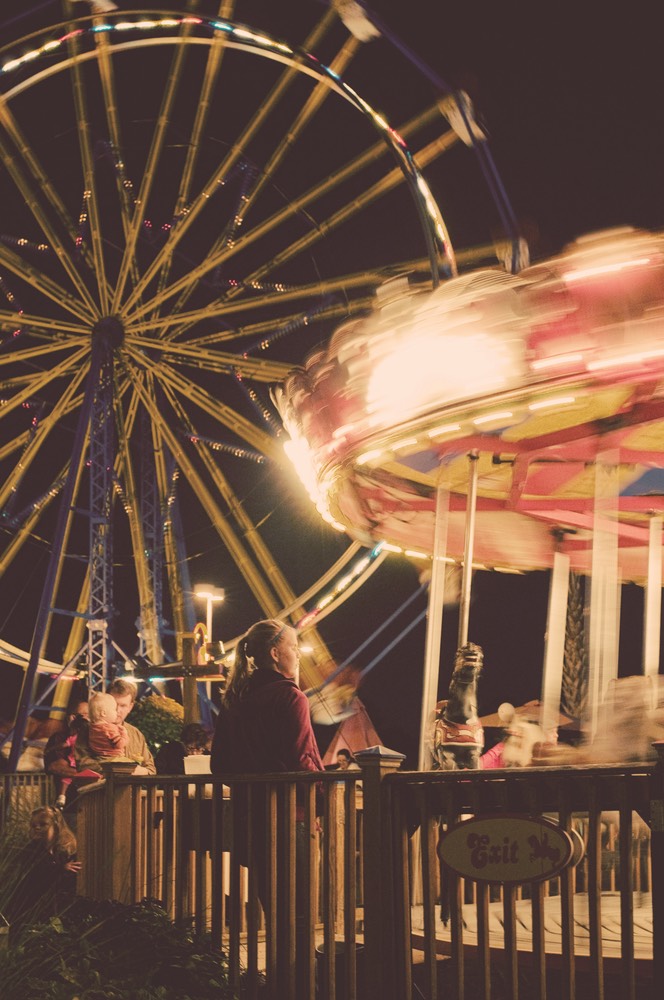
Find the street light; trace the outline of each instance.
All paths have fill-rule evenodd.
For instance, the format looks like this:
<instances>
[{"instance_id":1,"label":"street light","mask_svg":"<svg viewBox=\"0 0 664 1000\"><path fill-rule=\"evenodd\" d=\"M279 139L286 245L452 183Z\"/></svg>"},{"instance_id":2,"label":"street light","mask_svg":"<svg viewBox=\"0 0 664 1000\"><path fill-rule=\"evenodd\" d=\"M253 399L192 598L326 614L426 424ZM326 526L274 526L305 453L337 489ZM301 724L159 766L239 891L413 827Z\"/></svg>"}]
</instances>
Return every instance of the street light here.
<instances>
[{"instance_id":1,"label":"street light","mask_svg":"<svg viewBox=\"0 0 664 1000\"><path fill-rule=\"evenodd\" d=\"M225 598L225 592L223 588L218 588L208 584L198 584L194 592L196 597L206 600L206 620L207 642L212 641L212 607L214 603L222 602Z\"/></svg>"}]
</instances>

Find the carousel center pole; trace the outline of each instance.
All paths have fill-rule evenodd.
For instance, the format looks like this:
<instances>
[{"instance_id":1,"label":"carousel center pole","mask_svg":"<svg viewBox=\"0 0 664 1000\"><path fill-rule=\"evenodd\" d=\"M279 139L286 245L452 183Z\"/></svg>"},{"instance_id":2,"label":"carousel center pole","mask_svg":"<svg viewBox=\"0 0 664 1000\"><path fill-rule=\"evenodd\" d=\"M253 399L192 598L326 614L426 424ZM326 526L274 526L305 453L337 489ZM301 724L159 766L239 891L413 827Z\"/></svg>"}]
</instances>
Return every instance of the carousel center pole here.
<instances>
[{"instance_id":1,"label":"carousel center pole","mask_svg":"<svg viewBox=\"0 0 664 1000\"><path fill-rule=\"evenodd\" d=\"M431 768L432 758L427 746L427 739L434 717L438 686L444 606L447 536L449 508L449 490L441 471L437 484L432 568L428 604L424 667L418 759L418 770L423 771Z\"/></svg>"},{"instance_id":2,"label":"carousel center pole","mask_svg":"<svg viewBox=\"0 0 664 1000\"><path fill-rule=\"evenodd\" d=\"M653 678L653 687L659 672L661 633L662 575L662 526L663 520L661 515L653 515L649 522L648 571L644 599L643 664L644 676Z\"/></svg>"},{"instance_id":3,"label":"carousel center pole","mask_svg":"<svg viewBox=\"0 0 664 1000\"><path fill-rule=\"evenodd\" d=\"M617 512L618 480L617 455L613 451L597 454L595 470L595 495L592 549L592 568L590 586L589 671L588 687L589 699L588 737L592 740L596 734L601 706L607 696L611 683L618 675L619 595L620 584L618 558L618 535Z\"/></svg>"},{"instance_id":4,"label":"carousel center pole","mask_svg":"<svg viewBox=\"0 0 664 1000\"><path fill-rule=\"evenodd\" d=\"M554 553L548 605L544 661L541 699L542 703L540 723L546 738L553 729L557 730L559 717L564 659L565 636L569 583L570 559L568 555L560 551L560 543L563 536L563 532L555 531L556 549Z\"/></svg>"},{"instance_id":5,"label":"carousel center pole","mask_svg":"<svg viewBox=\"0 0 664 1000\"><path fill-rule=\"evenodd\" d=\"M470 464L469 471L469 480L465 530L464 551L459 618L458 643L458 648L465 646L468 640L471 588L472 580L472 563L473 559L479 467L479 456L477 451L472 451L468 456Z\"/></svg>"}]
</instances>

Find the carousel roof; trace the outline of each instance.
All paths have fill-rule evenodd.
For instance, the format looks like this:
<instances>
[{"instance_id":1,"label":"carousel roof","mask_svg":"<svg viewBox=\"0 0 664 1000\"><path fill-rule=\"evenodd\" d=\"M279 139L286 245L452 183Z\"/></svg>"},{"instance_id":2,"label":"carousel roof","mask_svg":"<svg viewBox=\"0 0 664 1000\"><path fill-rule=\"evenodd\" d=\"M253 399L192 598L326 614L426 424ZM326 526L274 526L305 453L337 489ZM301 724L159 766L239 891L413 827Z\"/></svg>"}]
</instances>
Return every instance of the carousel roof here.
<instances>
[{"instance_id":1,"label":"carousel roof","mask_svg":"<svg viewBox=\"0 0 664 1000\"><path fill-rule=\"evenodd\" d=\"M286 380L278 402L311 492L324 516L367 545L378 542L426 556L432 552L437 488L442 482L449 491L447 554L457 561L463 557L470 455L478 466L474 561L490 568L520 571L550 567L556 547L569 554L573 570L590 572L593 532L599 529L618 534L621 578L641 582L646 578L650 519L664 514L664 235L626 229L594 234L576 242L557 257L513 276L498 270L471 272L428 291L417 291L404 280L381 288L373 314L338 328L326 350L319 350Z\"/></svg>"}]
</instances>

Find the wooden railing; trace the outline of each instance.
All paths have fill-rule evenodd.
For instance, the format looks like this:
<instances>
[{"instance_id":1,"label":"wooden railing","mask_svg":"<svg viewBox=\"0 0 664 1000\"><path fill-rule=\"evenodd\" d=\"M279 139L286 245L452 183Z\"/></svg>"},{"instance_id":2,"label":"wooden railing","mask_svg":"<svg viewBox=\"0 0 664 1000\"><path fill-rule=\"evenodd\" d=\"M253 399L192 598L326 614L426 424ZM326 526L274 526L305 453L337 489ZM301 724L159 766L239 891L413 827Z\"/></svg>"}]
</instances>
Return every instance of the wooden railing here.
<instances>
[{"instance_id":1,"label":"wooden railing","mask_svg":"<svg viewBox=\"0 0 664 1000\"><path fill-rule=\"evenodd\" d=\"M328 996L335 996L335 977L342 966L336 956L339 940L352 949L350 961L343 963L349 997L358 997L356 963L357 928L362 925L362 775L357 772L302 775L295 783L293 776L251 777L229 781L205 776L133 778L112 763L105 765L106 783L89 789L79 798L77 837L82 868L78 891L84 895L132 902L147 898L157 899L173 918L191 918L197 933L210 933L213 943L227 952L233 981L246 980L246 997L256 996L261 978L277 984L282 1000L295 995L295 958L306 990L314 998L317 983L327 982Z\"/></svg>"},{"instance_id":2,"label":"wooden railing","mask_svg":"<svg viewBox=\"0 0 664 1000\"><path fill-rule=\"evenodd\" d=\"M52 804L55 798L53 779L50 775L38 772L0 773L0 835L8 822L12 822L21 825L26 824L32 811L40 806Z\"/></svg>"},{"instance_id":3,"label":"wooden railing","mask_svg":"<svg viewBox=\"0 0 664 1000\"><path fill-rule=\"evenodd\" d=\"M190 917L197 932L208 932L228 956L232 980L243 983L246 997L257 997L262 978L281 1000L298 996L352 1000L408 1000L412 997L487 1000L495 996L538 998L605 997L608 978L620 977L619 996L640 1000L660 972L664 953L664 917L662 780L659 766L434 773L399 772L400 756L378 751L364 755L362 771L238 778L134 778L109 765L107 783L81 797L78 825L82 893L125 900L158 899L173 917ZM507 812L531 816L550 815L566 830L579 829L585 844L585 859L548 882L499 886L466 882L441 865L437 850L446 830L461 817Z\"/></svg>"}]
</instances>

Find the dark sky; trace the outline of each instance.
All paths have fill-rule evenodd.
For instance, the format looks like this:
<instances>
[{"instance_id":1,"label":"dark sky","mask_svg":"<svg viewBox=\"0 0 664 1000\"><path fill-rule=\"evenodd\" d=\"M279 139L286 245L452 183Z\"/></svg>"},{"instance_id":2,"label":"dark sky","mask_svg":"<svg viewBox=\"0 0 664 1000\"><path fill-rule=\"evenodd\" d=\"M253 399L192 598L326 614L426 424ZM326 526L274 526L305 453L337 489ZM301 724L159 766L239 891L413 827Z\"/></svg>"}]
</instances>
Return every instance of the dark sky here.
<instances>
[{"instance_id":1,"label":"dark sky","mask_svg":"<svg viewBox=\"0 0 664 1000\"><path fill-rule=\"evenodd\" d=\"M664 134L663 129L664 63L658 51L660 37L653 2L635 2L612 15L605 4L593 1L529 7L520 3L450 2L443 0L377 0L372 6L390 29L434 75L469 92L490 135L492 152L518 221L536 259L555 253L580 233L623 224L653 229L664 227ZM475 580L469 637L484 646L486 666L480 689L480 711L493 711L502 700L520 701L538 696L546 609L546 574L507 578L483 572ZM424 629L421 624L369 673L360 691L385 744L413 755L416 748ZM419 586L415 567L392 562L382 568L362 590L324 623L322 630L336 660L344 659ZM462 194L448 187L446 177L432 169L429 179L444 214L454 221L452 238L471 239L486 224L482 196L473 201L474 177ZM415 86L415 68L405 63L403 75L373 73L367 87L378 106L399 108L401 89ZM627 621L627 659L638 661L640 642L640 594L632 587L623 602ZM33 24L19 17L26 8L37 8L39 20L56 20L60 4L11 4L4 6L0 18L15 19L6 31L17 36ZM422 596L359 659L356 665L362 669L425 607ZM457 625L455 610L446 617L441 692L449 679ZM295 576L311 555L307 543L294 534L282 540ZM301 4L267 0L285 38ZM319 549L333 558L339 544L333 539ZM217 4L206 0L199 6L204 13L216 13ZM434 90L420 80L423 94Z\"/></svg>"}]
</instances>

